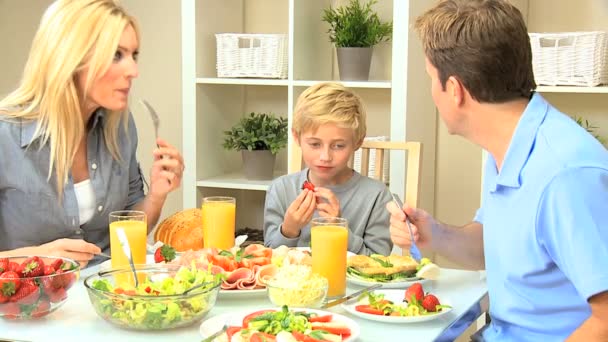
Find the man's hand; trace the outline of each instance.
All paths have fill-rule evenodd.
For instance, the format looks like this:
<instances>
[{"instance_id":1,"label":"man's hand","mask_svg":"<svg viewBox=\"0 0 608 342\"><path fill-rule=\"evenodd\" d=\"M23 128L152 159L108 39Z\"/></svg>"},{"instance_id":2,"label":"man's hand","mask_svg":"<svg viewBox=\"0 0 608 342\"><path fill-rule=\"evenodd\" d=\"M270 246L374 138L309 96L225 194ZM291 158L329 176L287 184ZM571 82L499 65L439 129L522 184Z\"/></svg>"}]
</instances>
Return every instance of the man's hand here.
<instances>
[{"instance_id":1,"label":"man's hand","mask_svg":"<svg viewBox=\"0 0 608 342\"><path fill-rule=\"evenodd\" d=\"M340 217L341 214L340 209L340 203L338 199L332 191L326 188L320 187L315 187L316 204L316 208L318 212L320 217Z\"/></svg>"},{"instance_id":2,"label":"man's hand","mask_svg":"<svg viewBox=\"0 0 608 342\"><path fill-rule=\"evenodd\" d=\"M432 217L422 209L411 208L405 204L402 212L392 200L386 206L390 214L390 233L393 243L405 250L409 250L412 244L406 221L406 215L410 219L413 237L416 244L421 247L429 246L432 238L431 228L434 221Z\"/></svg>"},{"instance_id":3,"label":"man's hand","mask_svg":"<svg viewBox=\"0 0 608 342\"><path fill-rule=\"evenodd\" d=\"M312 218L316 205L315 200L315 196L313 192L305 188L292 203L288 208L281 228L283 235L289 238L299 237L302 227L309 223Z\"/></svg>"}]
</instances>

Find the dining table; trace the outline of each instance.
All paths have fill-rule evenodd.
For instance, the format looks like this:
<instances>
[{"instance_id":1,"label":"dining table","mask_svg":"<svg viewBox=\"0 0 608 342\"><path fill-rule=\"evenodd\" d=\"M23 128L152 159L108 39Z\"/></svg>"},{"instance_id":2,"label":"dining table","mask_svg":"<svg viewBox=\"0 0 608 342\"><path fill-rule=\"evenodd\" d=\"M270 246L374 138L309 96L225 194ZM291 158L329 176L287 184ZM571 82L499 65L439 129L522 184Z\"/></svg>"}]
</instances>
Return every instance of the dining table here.
<instances>
[{"instance_id":1,"label":"dining table","mask_svg":"<svg viewBox=\"0 0 608 342\"><path fill-rule=\"evenodd\" d=\"M220 293L214 306L202 320L190 326L162 331L144 331L124 329L107 322L98 316L89 300L87 291L83 283L84 278L99 271L98 265L81 270L79 280L69 291L69 296L64 304L54 312L45 317L33 320L0 320L0 341L99 341L110 342L127 341L131 342L176 341L184 342L201 341L203 337L199 331L201 323L207 319L221 314L241 312L248 310L254 311L258 309L272 307L272 304L265 293L252 296L226 296ZM421 342L440 340L451 329L457 326L467 326L476 320L476 315L471 315L487 292L485 277L483 272L442 268L438 280L427 281L424 285L425 290L448 300L452 308L450 312L430 321L414 323L389 323L373 321L351 315L340 305L327 309L327 311L349 317L360 326L360 334L357 340L361 342L384 341L400 341L407 340ZM347 294L359 290L361 286L349 283L346 290Z\"/></svg>"}]
</instances>

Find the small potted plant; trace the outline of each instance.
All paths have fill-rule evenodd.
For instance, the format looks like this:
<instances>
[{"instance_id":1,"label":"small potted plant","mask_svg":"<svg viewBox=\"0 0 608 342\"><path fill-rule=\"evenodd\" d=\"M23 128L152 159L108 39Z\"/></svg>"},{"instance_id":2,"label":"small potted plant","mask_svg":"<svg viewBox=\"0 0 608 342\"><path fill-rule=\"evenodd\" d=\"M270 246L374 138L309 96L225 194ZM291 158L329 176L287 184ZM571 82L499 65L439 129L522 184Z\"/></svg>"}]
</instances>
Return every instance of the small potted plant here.
<instances>
[{"instance_id":1,"label":"small potted plant","mask_svg":"<svg viewBox=\"0 0 608 342\"><path fill-rule=\"evenodd\" d=\"M337 54L340 80L368 80L373 46L379 43L390 40L392 36L392 22L382 22L377 13L371 8L378 0L371 0L363 4L358 0L350 0L348 5L324 10L322 20L328 23L330 27L328 31L331 42L335 44Z\"/></svg>"},{"instance_id":2,"label":"small potted plant","mask_svg":"<svg viewBox=\"0 0 608 342\"><path fill-rule=\"evenodd\" d=\"M288 124L286 119L282 117L276 117L272 114L260 113L256 113L252 112L247 116L241 118L240 121L229 130L224 132L225 136L223 147L228 150L234 150L241 151L243 162L244 174L247 179L272 179L276 155L279 151L286 146L288 137L287 128Z\"/></svg>"}]
</instances>

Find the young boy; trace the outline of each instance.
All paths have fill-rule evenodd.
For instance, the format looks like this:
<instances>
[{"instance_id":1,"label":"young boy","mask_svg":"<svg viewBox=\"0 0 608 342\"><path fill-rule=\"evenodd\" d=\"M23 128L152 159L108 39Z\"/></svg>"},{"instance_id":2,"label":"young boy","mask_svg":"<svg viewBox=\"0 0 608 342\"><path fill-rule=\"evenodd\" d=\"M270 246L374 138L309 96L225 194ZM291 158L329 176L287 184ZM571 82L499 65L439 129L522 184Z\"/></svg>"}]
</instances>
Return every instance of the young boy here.
<instances>
[{"instance_id":1,"label":"young boy","mask_svg":"<svg viewBox=\"0 0 608 342\"><path fill-rule=\"evenodd\" d=\"M363 176L349 167L347 163L362 143L366 133L366 116L361 99L352 92L337 83L320 83L305 90L298 99L295 110L292 131L294 139L301 148L303 159L307 167L302 171L280 177L271 184L266 197L265 209L264 238L266 246L275 247L282 245L293 246L309 246L311 237L310 232L310 222L313 217L342 217L348 220L349 233L348 250L358 254L390 254L392 247L389 231L389 215L384 206L391 200L390 191L382 182ZM314 184L314 191L303 187L305 180Z\"/></svg>"}]
</instances>

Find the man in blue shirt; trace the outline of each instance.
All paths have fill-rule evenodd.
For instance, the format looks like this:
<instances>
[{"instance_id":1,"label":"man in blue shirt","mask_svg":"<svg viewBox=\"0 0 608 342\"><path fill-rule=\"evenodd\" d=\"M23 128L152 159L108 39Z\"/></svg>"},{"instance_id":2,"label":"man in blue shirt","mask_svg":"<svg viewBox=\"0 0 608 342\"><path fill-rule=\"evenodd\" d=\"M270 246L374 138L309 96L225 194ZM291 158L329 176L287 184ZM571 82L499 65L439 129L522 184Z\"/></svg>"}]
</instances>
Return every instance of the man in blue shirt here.
<instances>
[{"instance_id":1,"label":"man in blue shirt","mask_svg":"<svg viewBox=\"0 0 608 342\"><path fill-rule=\"evenodd\" d=\"M440 3L417 19L416 25L426 56L426 68L431 80L433 98L450 133L460 135L488 151L489 156L485 169L482 205L473 221L461 228L440 223L423 210L405 206L403 213L390 203L392 240L396 245L407 246L411 243L404 220L406 214L414 224L414 239L420 247L429 247L454 261L475 269L486 269L492 322L481 336L488 341L561 341L565 340L608 341L608 202L608 152L598 141L567 116L559 112L533 91L535 87L529 38L522 14L513 6L504 0L447 0Z\"/></svg>"}]
</instances>

